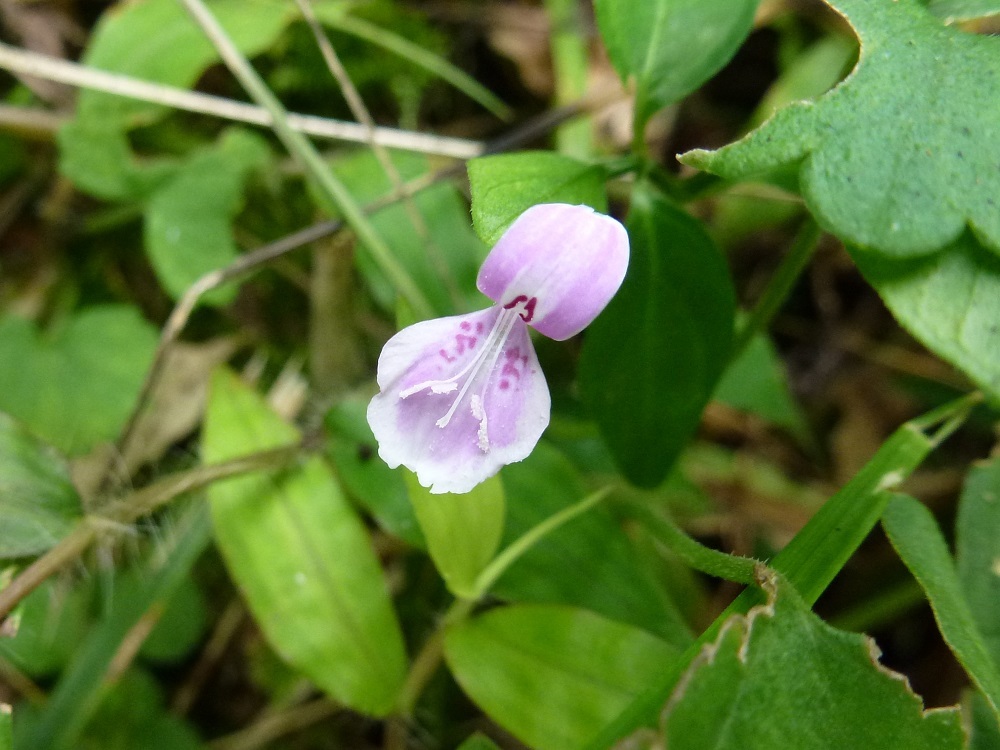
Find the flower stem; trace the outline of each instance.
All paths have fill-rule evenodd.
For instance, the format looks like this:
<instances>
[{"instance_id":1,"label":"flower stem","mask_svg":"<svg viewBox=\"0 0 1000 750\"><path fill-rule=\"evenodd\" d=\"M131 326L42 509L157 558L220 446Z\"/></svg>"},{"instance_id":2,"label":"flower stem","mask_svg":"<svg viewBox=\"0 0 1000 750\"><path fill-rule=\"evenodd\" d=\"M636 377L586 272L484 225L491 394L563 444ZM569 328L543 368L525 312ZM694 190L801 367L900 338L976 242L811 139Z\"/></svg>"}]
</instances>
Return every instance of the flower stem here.
<instances>
[{"instance_id":1,"label":"flower stem","mask_svg":"<svg viewBox=\"0 0 1000 750\"><path fill-rule=\"evenodd\" d=\"M653 512L647 503L635 501L628 501L628 511L657 541L676 554L686 563L696 570L722 579L744 584L755 583L755 569L759 562L753 559L729 554L706 547L691 537L682 530L667 516Z\"/></svg>"},{"instance_id":2,"label":"flower stem","mask_svg":"<svg viewBox=\"0 0 1000 750\"><path fill-rule=\"evenodd\" d=\"M532 528L504 549L480 574L473 588L474 594L473 599L478 599L484 596L506 570L518 559L544 537L570 520L594 507L610 493L611 487L604 487L583 500L556 513Z\"/></svg>"},{"instance_id":3,"label":"flower stem","mask_svg":"<svg viewBox=\"0 0 1000 750\"><path fill-rule=\"evenodd\" d=\"M767 328L776 313L788 296L797 280L809 262L822 234L821 229L808 213L788 253L781 263L754 309L736 334L731 353L732 360L737 359L756 335Z\"/></svg>"}]
</instances>

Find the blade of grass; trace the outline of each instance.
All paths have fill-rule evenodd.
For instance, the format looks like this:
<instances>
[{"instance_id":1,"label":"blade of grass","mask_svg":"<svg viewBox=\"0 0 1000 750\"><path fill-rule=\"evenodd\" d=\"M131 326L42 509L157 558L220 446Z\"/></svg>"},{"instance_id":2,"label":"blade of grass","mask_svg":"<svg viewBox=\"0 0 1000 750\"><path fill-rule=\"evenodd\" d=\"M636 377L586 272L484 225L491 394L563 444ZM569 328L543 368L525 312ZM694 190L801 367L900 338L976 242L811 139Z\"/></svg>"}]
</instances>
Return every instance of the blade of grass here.
<instances>
[{"instance_id":1,"label":"blade of grass","mask_svg":"<svg viewBox=\"0 0 1000 750\"><path fill-rule=\"evenodd\" d=\"M894 495L882 515L882 523L892 545L926 594L943 638L988 701L995 715L1000 719L1000 675L963 593L954 562L944 538L931 512L914 498L904 495Z\"/></svg>"},{"instance_id":2,"label":"blade of grass","mask_svg":"<svg viewBox=\"0 0 1000 750\"><path fill-rule=\"evenodd\" d=\"M582 97L587 89L588 53L580 15L581 7L577 0L545 0L545 6L552 27L551 42L551 52L556 81L555 103L560 106L565 105ZM557 149L568 156L585 159L592 155L590 118L581 118L561 126L556 132Z\"/></svg>"},{"instance_id":3,"label":"blade of grass","mask_svg":"<svg viewBox=\"0 0 1000 750\"><path fill-rule=\"evenodd\" d=\"M338 14L323 19L324 24L361 39L368 41L413 63L436 75L504 121L510 120L513 112L502 100L463 71L431 52L390 31L362 19L345 14Z\"/></svg>"},{"instance_id":4,"label":"blade of grass","mask_svg":"<svg viewBox=\"0 0 1000 750\"><path fill-rule=\"evenodd\" d=\"M792 583L806 602L814 603L878 521L891 496L890 490L908 477L937 445L961 425L973 407L982 400L982 395L977 392L956 400L902 425L882 446L873 458L841 490L828 500L782 551L770 562L770 566ZM650 687L588 745L589 750L598 750L609 747L639 728L654 725L661 709L690 663L706 645L714 641L725 622L733 615L745 614L753 607L766 601L761 589L754 587L745 590L680 657L675 667L657 684Z\"/></svg>"},{"instance_id":5,"label":"blade of grass","mask_svg":"<svg viewBox=\"0 0 1000 750\"><path fill-rule=\"evenodd\" d=\"M393 283L397 291L419 318L426 318L434 314L431 305L375 229L349 191L328 167L315 147L305 136L288 125L288 112L245 57L236 47L202 0L180 0L205 33L229 69L254 100L268 111L273 121L272 126L275 133L289 151L303 166L328 202L327 209L341 213L347 223L370 252L374 260Z\"/></svg>"}]
</instances>

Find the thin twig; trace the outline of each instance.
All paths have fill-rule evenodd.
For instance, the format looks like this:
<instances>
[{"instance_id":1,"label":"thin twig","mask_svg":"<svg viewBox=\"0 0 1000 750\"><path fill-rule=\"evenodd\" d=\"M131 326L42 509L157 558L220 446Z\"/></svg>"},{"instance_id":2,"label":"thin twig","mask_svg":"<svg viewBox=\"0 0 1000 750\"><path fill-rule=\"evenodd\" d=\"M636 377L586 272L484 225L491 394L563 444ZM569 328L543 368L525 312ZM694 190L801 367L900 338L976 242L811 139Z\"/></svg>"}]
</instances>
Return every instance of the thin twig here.
<instances>
[{"instance_id":1,"label":"thin twig","mask_svg":"<svg viewBox=\"0 0 1000 750\"><path fill-rule=\"evenodd\" d=\"M246 617L246 609L241 597L237 595L228 604L219 618L207 643L206 643L188 677L175 694L171 706L171 713L182 717L186 715L233 639Z\"/></svg>"},{"instance_id":2,"label":"thin twig","mask_svg":"<svg viewBox=\"0 0 1000 750\"><path fill-rule=\"evenodd\" d=\"M11 72L35 76L71 85L239 122L266 127L273 127L273 118L263 107L138 79L85 66L0 43L0 67ZM374 138L379 144L391 148L463 159L473 158L483 152L484 145L475 141L382 127L375 127ZM287 119L290 128L315 137L361 143L369 142L369 136L363 125L289 112ZM50 126L57 123L44 121L34 112L31 124L45 123ZM9 112L11 119L18 113Z\"/></svg>"},{"instance_id":3,"label":"thin twig","mask_svg":"<svg viewBox=\"0 0 1000 750\"><path fill-rule=\"evenodd\" d=\"M303 448L299 443L280 448L255 453L228 461L207 465L169 476L102 509L100 514L85 517L53 547L33 562L0 591L0 624L19 602L47 579L80 557L95 541L103 530L110 526L127 528L138 519L150 514L177 497L205 487L217 481L257 470L277 468L297 459Z\"/></svg>"},{"instance_id":4,"label":"thin twig","mask_svg":"<svg viewBox=\"0 0 1000 750\"><path fill-rule=\"evenodd\" d=\"M213 750L255 750L293 732L300 730L336 714L342 708L327 698L319 698L303 705L295 706L274 714L266 716L247 728L210 742L209 747Z\"/></svg>"}]
</instances>

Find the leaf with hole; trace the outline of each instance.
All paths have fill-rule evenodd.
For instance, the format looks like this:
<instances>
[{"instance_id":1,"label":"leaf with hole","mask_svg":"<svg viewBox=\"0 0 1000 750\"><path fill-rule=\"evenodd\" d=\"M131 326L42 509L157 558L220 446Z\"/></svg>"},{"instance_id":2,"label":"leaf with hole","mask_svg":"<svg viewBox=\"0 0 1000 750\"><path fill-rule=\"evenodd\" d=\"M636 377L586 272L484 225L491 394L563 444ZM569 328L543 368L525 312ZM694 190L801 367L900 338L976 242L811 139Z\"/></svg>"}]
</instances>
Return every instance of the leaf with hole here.
<instances>
[{"instance_id":1,"label":"leaf with hole","mask_svg":"<svg viewBox=\"0 0 1000 750\"><path fill-rule=\"evenodd\" d=\"M800 102L783 109L742 140L713 152L698 150L682 155L681 161L732 180L751 180L783 167L797 167L802 194L819 223L846 242L864 246L886 256L911 257L933 253L950 244L969 226L992 253L1000 252L1000 39L970 34L941 24L918 0L827 0L828 4L847 18L862 42L859 64L844 82L814 102Z\"/></svg>"},{"instance_id":2,"label":"leaf with hole","mask_svg":"<svg viewBox=\"0 0 1000 750\"><path fill-rule=\"evenodd\" d=\"M959 750L964 747L964 734L958 712L950 708L927 712L902 678L877 663L878 649L869 638L836 630L815 616L786 582L774 581L767 604L728 621L715 641L694 662L663 709L660 727L672 750L692 750L710 747L716 750L770 750L779 747L813 750L869 747L884 750Z\"/></svg>"}]
</instances>

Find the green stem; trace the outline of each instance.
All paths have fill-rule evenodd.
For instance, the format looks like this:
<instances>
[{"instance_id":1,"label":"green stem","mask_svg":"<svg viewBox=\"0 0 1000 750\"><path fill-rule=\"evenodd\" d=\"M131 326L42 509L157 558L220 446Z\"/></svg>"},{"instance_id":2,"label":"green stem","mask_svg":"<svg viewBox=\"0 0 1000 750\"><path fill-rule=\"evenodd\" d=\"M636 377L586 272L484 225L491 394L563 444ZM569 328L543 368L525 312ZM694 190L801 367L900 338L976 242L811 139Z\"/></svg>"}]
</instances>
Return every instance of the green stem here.
<instances>
[{"instance_id":1,"label":"green stem","mask_svg":"<svg viewBox=\"0 0 1000 750\"><path fill-rule=\"evenodd\" d=\"M392 253L388 246L365 216L363 211L344 184L337 179L312 143L303 135L289 126L285 108L234 44L202 0L181 0L215 47L230 70L256 103L265 108L270 114L274 132L293 156L300 161L329 203L326 208L340 213L372 255L374 259L417 315L430 318L434 312L427 299Z\"/></svg>"},{"instance_id":2,"label":"green stem","mask_svg":"<svg viewBox=\"0 0 1000 750\"><path fill-rule=\"evenodd\" d=\"M750 584L756 582L755 573L758 562L752 559L728 554L706 547L689 536L676 525L673 520L652 510L647 503L631 500L628 504L628 513L639 521L646 530L652 534L655 539L673 552L694 569L722 579L744 584Z\"/></svg>"},{"instance_id":3,"label":"green stem","mask_svg":"<svg viewBox=\"0 0 1000 750\"><path fill-rule=\"evenodd\" d=\"M505 571L518 559L544 537L570 520L594 507L610 493L611 487L605 487L590 495L578 503L563 509L532 528L504 549L480 574L473 588L474 594L473 599L478 599L484 596Z\"/></svg>"},{"instance_id":4,"label":"green stem","mask_svg":"<svg viewBox=\"0 0 1000 750\"><path fill-rule=\"evenodd\" d=\"M586 92L588 63L586 46L581 31L579 0L545 0L545 6L552 26L551 49L555 77L556 105L564 106L581 98ZM592 151L590 118L581 118L576 121L562 125L556 130L556 144L560 152L576 158L588 158Z\"/></svg>"},{"instance_id":5,"label":"green stem","mask_svg":"<svg viewBox=\"0 0 1000 750\"><path fill-rule=\"evenodd\" d=\"M731 356L733 360L739 357L753 338L768 327L775 314L785 301L799 277L808 264L817 246L822 233L814 219L807 215L788 253L771 279L761 298L750 315L736 333Z\"/></svg>"}]
</instances>

